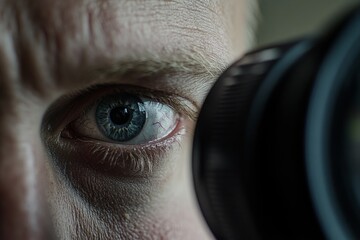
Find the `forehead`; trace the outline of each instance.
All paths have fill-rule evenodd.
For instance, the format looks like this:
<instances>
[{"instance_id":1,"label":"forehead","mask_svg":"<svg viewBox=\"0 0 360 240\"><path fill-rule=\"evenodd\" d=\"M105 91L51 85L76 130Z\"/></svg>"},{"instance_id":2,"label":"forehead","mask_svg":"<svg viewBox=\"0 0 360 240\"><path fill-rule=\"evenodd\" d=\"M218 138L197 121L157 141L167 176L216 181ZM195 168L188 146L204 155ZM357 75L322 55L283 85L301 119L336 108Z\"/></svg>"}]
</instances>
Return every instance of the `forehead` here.
<instances>
[{"instance_id":1,"label":"forehead","mask_svg":"<svg viewBox=\"0 0 360 240\"><path fill-rule=\"evenodd\" d=\"M214 65L226 61L228 53L227 25L225 18L223 3L228 1L202 0L193 1L189 0L179 1L163 0L7 0L3 0L0 12L0 28L9 34L14 41L17 54L30 57L32 67L28 67L27 74L34 75L25 79L37 79L42 77L48 81L52 79L58 84L66 84L67 80L74 84L75 75L98 66L110 64L120 60L145 60L149 58L156 59L174 59L177 55L185 57L194 54L204 59L207 64ZM42 71L35 70L42 67ZM45 68L49 72L43 72Z\"/></svg>"}]
</instances>

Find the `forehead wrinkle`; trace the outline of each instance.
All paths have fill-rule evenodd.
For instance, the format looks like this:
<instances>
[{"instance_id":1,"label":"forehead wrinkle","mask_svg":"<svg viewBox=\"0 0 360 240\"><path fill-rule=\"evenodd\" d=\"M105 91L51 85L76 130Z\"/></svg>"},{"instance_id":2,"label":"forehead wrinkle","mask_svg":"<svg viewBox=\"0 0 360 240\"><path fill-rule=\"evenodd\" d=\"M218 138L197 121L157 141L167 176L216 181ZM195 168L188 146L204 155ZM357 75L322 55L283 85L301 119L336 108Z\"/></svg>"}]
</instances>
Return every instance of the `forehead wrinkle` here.
<instances>
[{"instance_id":1,"label":"forehead wrinkle","mask_svg":"<svg viewBox=\"0 0 360 240\"><path fill-rule=\"evenodd\" d=\"M220 34L214 31L214 19L206 16L210 11L200 10L194 6L191 7L187 6L187 15L193 19L193 21L185 22L189 18L184 16L183 8L176 4L176 10L166 9L164 5L159 6L157 0L154 7L147 7L152 10L145 14L141 11L135 9L147 9L143 6L135 5L136 1L130 1L120 5L123 7L120 12L107 13L106 19L111 22L104 22L114 28L114 32L105 33L109 35L115 34L106 45L107 49L96 48L96 52L103 52L102 59L84 71L92 73L92 69L106 69L105 71L121 74L128 72L136 72L147 75L163 71L171 72L204 73L214 76L223 70L227 63L225 60L226 53L222 49L226 44L219 40ZM98 34L94 35L93 39L102 39L104 31L98 27L91 30L94 32L98 31ZM118 36L122 39L118 41L127 43L126 48L122 45L118 46L113 42ZM126 20L124 18L128 13L127 8L133 10L132 16L137 16ZM166 34L166 38L155 39L153 35ZM117 55L118 50L125 49L125 53ZM103 5L104 13L106 13L108 5ZM212 46L207 48L204 46L211 42ZM137 46L138 39L140 39L140 46ZM176 27L172 22L179 24ZM118 26L110 25L120 23ZM96 22L96 17L92 20ZM221 29L221 27L215 27L217 29ZM122 36L122 32L127 33ZM91 59L87 56L86 60ZM111 11L117 8L113 7Z\"/></svg>"},{"instance_id":2,"label":"forehead wrinkle","mask_svg":"<svg viewBox=\"0 0 360 240\"><path fill-rule=\"evenodd\" d=\"M79 84L84 75L89 75L95 69L107 68L111 65L112 71L124 72L140 70L144 73L150 73L166 69L174 71L200 73L205 73L215 76L227 65L226 37L219 33L221 29L221 20L214 15L215 9L213 1L195 1L191 3L186 1L169 4L164 1L141 1L79 0L75 1L21 0L17 1L30 6L26 7L29 20L27 31L35 33L22 36L24 41L32 50L41 71L49 71L49 74L45 74L41 82L53 81L56 89L66 85L74 85Z\"/></svg>"}]
</instances>

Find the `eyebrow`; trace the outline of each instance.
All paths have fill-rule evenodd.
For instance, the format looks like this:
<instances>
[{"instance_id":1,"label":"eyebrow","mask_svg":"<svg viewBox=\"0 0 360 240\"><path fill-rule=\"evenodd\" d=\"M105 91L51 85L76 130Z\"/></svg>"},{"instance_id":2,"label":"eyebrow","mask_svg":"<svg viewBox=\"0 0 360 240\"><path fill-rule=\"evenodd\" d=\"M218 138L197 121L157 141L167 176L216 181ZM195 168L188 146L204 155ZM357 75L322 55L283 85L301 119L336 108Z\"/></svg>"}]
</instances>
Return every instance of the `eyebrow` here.
<instances>
[{"instance_id":1,"label":"eyebrow","mask_svg":"<svg viewBox=\"0 0 360 240\"><path fill-rule=\"evenodd\" d=\"M59 78L58 85L66 91L71 92L98 85L107 84L120 84L138 86L161 91L170 92L188 99L196 108L200 107L204 96L228 65L229 61L227 54L220 51L197 50L194 46L189 48L169 48L165 51L147 50L134 52L134 51L121 56L106 58L101 57L97 60L93 59L90 64L86 64L82 67L71 66L67 76Z\"/></svg>"},{"instance_id":2,"label":"eyebrow","mask_svg":"<svg viewBox=\"0 0 360 240\"><path fill-rule=\"evenodd\" d=\"M219 76L226 68L229 62L225 60L224 56L217 56L217 54L209 52L186 52L183 48L181 54L175 50L172 54L163 54L147 53L124 57L118 60L114 59L109 63L89 69L86 74L89 78L84 78L86 86L95 86L99 84L122 84L139 86L156 90L171 92L176 95L184 97L191 102L196 109L200 109L201 103L201 99L195 100L206 93L211 87Z\"/></svg>"},{"instance_id":3,"label":"eyebrow","mask_svg":"<svg viewBox=\"0 0 360 240\"><path fill-rule=\"evenodd\" d=\"M134 74L139 78L146 77L150 77L156 75L176 73L177 74L185 74L201 76L207 76L214 78L221 74L226 67L225 61L220 61L210 54L197 51L190 53L185 52L169 54L167 56L163 56L152 54L130 57L117 61L112 64L96 68L93 73L102 78L112 76L126 76Z\"/></svg>"}]
</instances>

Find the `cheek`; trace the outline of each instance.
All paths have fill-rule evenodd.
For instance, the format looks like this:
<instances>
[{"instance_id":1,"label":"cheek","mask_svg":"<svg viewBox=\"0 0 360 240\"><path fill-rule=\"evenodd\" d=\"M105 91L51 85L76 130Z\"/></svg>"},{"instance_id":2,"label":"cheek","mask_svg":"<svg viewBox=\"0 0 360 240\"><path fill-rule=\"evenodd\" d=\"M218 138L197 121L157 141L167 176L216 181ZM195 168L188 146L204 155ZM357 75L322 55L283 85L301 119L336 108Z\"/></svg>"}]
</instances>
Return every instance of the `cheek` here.
<instances>
[{"instance_id":1,"label":"cheek","mask_svg":"<svg viewBox=\"0 0 360 240\"><path fill-rule=\"evenodd\" d=\"M189 198L189 196L181 195L184 197L177 196L177 199L173 199L162 204L162 207L154 211L147 220L142 224L149 230L144 233L144 237L147 235L159 237L161 239L171 239L178 240L189 239L213 239L193 199Z\"/></svg>"},{"instance_id":2,"label":"cheek","mask_svg":"<svg viewBox=\"0 0 360 240\"><path fill-rule=\"evenodd\" d=\"M162 160L175 163L170 168L167 176L161 183L153 184L148 183L134 184L130 187L121 181L107 178L103 176L91 176L95 174L82 169L78 171L76 167L68 165L63 169L48 165L48 172L52 173L50 184L49 199L58 237L68 239L73 238L90 239L114 239L122 238L129 239L211 239L210 235L199 211L193 191L190 167L191 160L192 130L184 138L179 149L172 152ZM59 159L69 157L64 154L55 154ZM191 125L186 129L192 129Z\"/></svg>"},{"instance_id":3,"label":"cheek","mask_svg":"<svg viewBox=\"0 0 360 240\"><path fill-rule=\"evenodd\" d=\"M164 196L157 201L153 206L147 217L142 224L148 231L144 232L144 236L148 235L153 236L161 236L161 239L182 239L214 239L202 216L194 192L191 171L191 158L192 134L191 132L184 141L182 147L182 153L173 156L179 158L177 161L179 162L177 174L174 174L166 189L164 189Z\"/></svg>"}]
</instances>

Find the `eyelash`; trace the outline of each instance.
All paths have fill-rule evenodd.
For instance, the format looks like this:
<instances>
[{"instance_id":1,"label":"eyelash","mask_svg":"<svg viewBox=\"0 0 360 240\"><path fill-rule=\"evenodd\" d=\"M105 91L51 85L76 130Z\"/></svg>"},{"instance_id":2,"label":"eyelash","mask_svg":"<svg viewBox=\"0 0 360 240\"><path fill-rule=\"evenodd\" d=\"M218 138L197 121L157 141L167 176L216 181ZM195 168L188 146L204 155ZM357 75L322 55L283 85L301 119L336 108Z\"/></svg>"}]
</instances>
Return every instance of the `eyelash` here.
<instances>
[{"instance_id":1,"label":"eyelash","mask_svg":"<svg viewBox=\"0 0 360 240\"><path fill-rule=\"evenodd\" d=\"M180 140L184 132L178 132L163 142L141 146L143 147L135 147L131 148L127 147L116 147L109 144L100 144L93 141L80 139L75 139L73 143L78 144L86 144L82 147L87 149L92 156L96 159L90 164L96 167L107 167L106 173L114 172L115 176L119 169L129 171L132 175L136 175L147 176L151 174L154 166L162 164L155 159L161 159L165 157L168 152L172 149L174 144L180 145Z\"/></svg>"},{"instance_id":2,"label":"eyelash","mask_svg":"<svg viewBox=\"0 0 360 240\"><path fill-rule=\"evenodd\" d=\"M97 100L92 100L93 104L82 104L84 109L81 114L85 114L93 106L99 103L102 97L106 95L121 93L127 93L136 95L140 97L147 98L167 105L171 107L177 111L181 116L187 116L191 121L196 121L198 109L196 109L194 102L185 99L175 94L169 94L162 91L153 90L136 86L128 85L117 86L111 85L103 85L99 86L95 86L91 87L85 90L76 92L68 96L68 100L73 101L76 96L83 96L82 99L92 94L92 92L100 90L101 93L96 94L97 97L94 96L90 98ZM69 107L73 108L80 107L72 103ZM180 102L185 101L189 102L189 104L183 104ZM109 91L105 88L112 88L114 87L116 88ZM125 90L119 88L127 88L126 92ZM190 108L190 105L195 106ZM79 118L79 115L75 116Z\"/></svg>"},{"instance_id":3,"label":"eyelash","mask_svg":"<svg viewBox=\"0 0 360 240\"><path fill-rule=\"evenodd\" d=\"M60 132L58 140L70 145L69 148L81 149L80 152L86 151L90 159L86 159L85 162L91 165L96 169L101 169L109 174L119 175L119 172L127 171L129 175L136 176L149 176L153 171L155 165L160 165L159 159L163 159L170 150L177 145L180 146L181 138L186 132L185 123L186 118L193 120L195 119L195 110L180 101L183 100L178 96L165 94L161 92L130 86L123 86L110 91L106 89L98 93L93 96L89 97L96 89L90 89L83 93L78 93L84 99L92 99L90 104L79 104L83 106L71 106L71 109L75 108L83 107L84 110L79 114L74 115L68 118L66 126ZM181 117L180 117L176 127L166 138L154 143L147 143L140 146L115 144L82 138L74 133L71 128L71 123L80 117L100 101L101 97L109 94L124 93L124 92L147 98L168 105L177 111ZM126 91L122 90L124 87Z\"/></svg>"}]
</instances>

